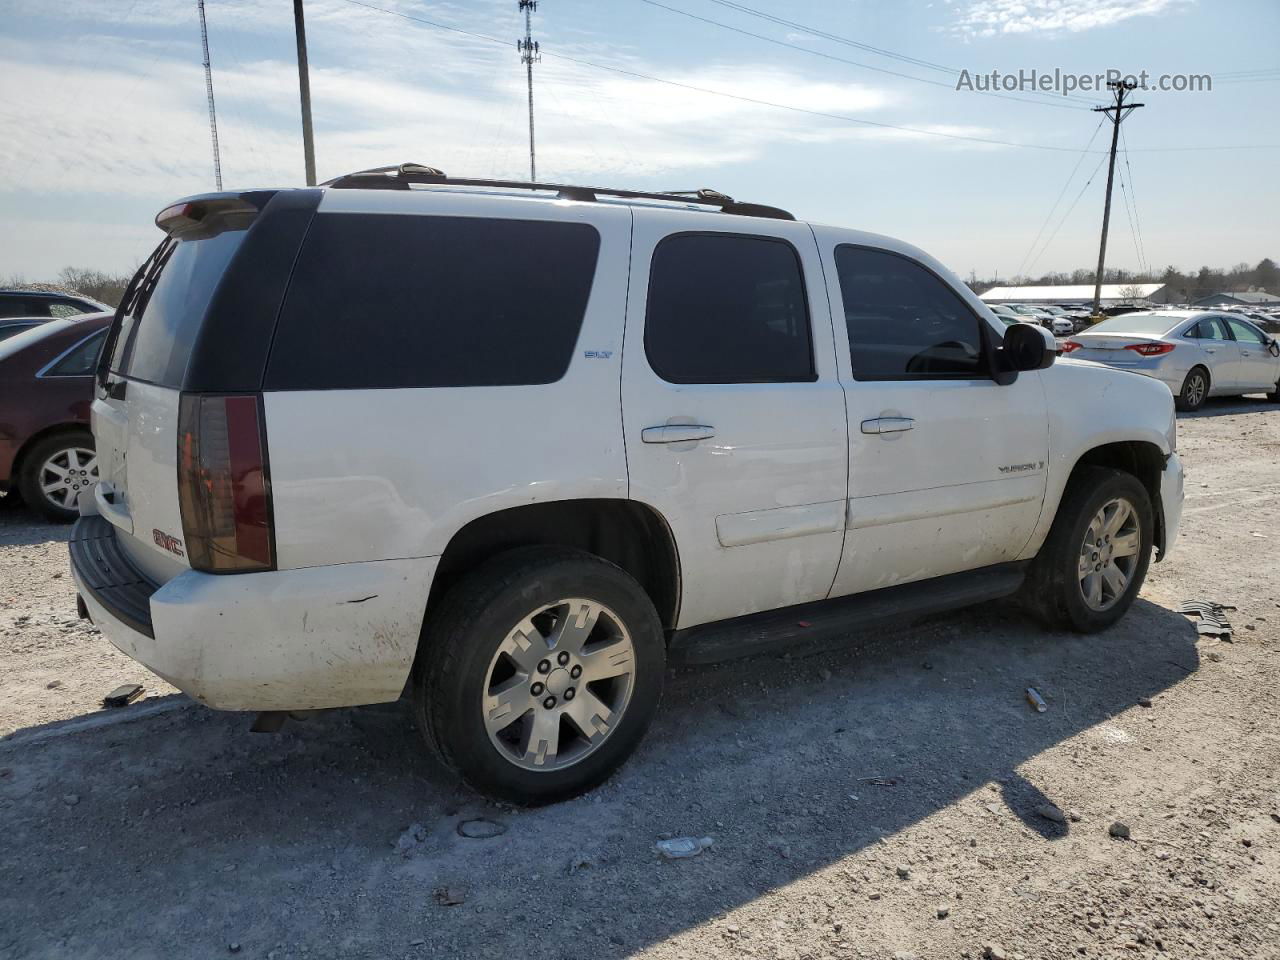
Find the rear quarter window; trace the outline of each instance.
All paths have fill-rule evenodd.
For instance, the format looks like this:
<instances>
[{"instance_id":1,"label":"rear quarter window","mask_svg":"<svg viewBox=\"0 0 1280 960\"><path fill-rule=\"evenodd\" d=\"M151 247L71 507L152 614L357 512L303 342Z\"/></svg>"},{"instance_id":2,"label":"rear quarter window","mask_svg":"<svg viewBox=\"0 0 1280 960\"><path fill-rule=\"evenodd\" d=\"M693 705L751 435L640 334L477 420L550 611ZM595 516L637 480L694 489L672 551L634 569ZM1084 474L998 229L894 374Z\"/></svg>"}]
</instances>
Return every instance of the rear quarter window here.
<instances>
[{"instance_id":1,"label":"rear quarter window","mask_svg":"<svg viewBox=\"0 0 1280 960\"><path fill-rule=\"evenodd\" d=\"M558 381L567 371L590 295L600 243L598 231L587 224L478 218L368 214L317 215L306 237L283 306L267 366L265 388L280 390L487 386L542 384Z\"/></svg>"}]
</instances>

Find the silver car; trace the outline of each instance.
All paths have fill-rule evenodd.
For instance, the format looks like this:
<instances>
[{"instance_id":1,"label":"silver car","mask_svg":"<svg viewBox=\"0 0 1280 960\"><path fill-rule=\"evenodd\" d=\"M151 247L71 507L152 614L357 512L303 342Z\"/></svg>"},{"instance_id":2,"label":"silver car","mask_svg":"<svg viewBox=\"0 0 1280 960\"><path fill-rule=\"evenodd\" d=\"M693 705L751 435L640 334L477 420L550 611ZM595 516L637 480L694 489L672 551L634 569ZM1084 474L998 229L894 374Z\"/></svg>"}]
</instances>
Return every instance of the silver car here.
<instances>
[{"instance_id":1,"label":"silver car","mask_svg":"<svg viewBox=\"0 0 1280 960\"><path fill-rule=\"evenodd\" d=\"M1070 338L1063 346L1064 353L1072 358L1093 361L1160 379L1168 385L1180 410L1197 410L1207 397L1265 392L1272 401L1280 402L1280 346L1274 338L1245 318L1215 311L1171 310L1135 312L1107 319Z\"/></svg>"}]
</instances>

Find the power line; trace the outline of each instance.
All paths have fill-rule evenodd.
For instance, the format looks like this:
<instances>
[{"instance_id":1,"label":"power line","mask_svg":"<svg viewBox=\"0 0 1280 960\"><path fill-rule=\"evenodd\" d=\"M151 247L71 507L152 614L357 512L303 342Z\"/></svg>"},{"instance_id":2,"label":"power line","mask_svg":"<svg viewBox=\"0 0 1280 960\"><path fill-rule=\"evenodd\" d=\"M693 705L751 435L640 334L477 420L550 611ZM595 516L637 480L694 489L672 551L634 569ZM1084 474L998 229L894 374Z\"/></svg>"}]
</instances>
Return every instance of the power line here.
<instances>
[{"instance_id":1,"label":"power line","mask_svg":"<svg viewBox=\"0 0 1280 960\"><path fill-rule=\"evenodd\" d=\"M834 114L732 93L669 79L560 53L547 52L543 56L621 75L751 104L790 111L810 116L937 138L991 145L1072 153L1076 150L1071 147L1043 144L1026 143L945 133ZM343 0L350 4L457 34L506 46L510 42L495 37L379 6L362 0ZM1170 152L1202 150L1280 149L1280 144L1224 144L1218 145L1145 148L1137 152Z\"/></svg>"},{"instance_id":2,"label":"power line","mask_svg":"<svg viewBox=\"0 0 1280 960\"><path fill-rule=\"evenodd\" d=\"M959 75L961 71L955 68L881 48L843 36L812 27L752 8L732 0L710 0L721 6L817 37L880 55L953 75Z\"/></svg>"},{"instance_id":3,"label":"power line","mask_svg":"<svg viewBox=\"0 0 1280 960\"><path fill-rule=\"evenodd\" d=\"M956 88L951 82L930 79L852 60L760 34L653 0L640 0L640 2L713 26L776 45L825 59L900 78L940 87L955 92ZM1077 110L1087 108L1066 103L1031 99L990 91L974 91L983 95L1030 104Z\"/></svg>"},{"instance_id":4,"label":"power line","mask_svg":"<svg viewBox=\"0 0 1280 960\"><path fill-rule=\"evenodd\" d=\"M1137 232L1136 236L1138 241L1140 262L1145 263L1148 273L1150 273L1151 265L1145 254L1145 242L1142 234L1136 199L1136 191L1129 159L1129 150L1123 126L1120 133L1123 150L1129 193L1133 207L1133 217Z\"/></svg>"},{"instance_id":5,"label":"power line","mask_svg":"<svg viewBox=\"0 0 1280 960\"><path fill-rule=\"evenodd\" d=\"M1021 276L1027 261L1038 244L1043 234L1075 176L1101 128L1105 120L1100 120L1076 161L1054 202L1046 216L1033 241L1021 261L1014 276Z\"/></svg>"},{"instance_id":6,"label":"power line","mask_svg":"<svg viewBox=\"0 0 1280 960\"><path fill-rule=\"evenodd\" d=\"M1033 270L1036 264L1050 246L1091 183L1097 175L1106 159L1105 153L1100 159L1094 170L1062 217L1038 253L1028 266L1028 271Z\"/></svg>"},{"instance_id":7,"label":"power line","mask_svg":"<svg viewBox=\"0 0 1280 960\"><path fill-rule=\"evenodd\" d=\"M1144 263L1128 194L1126 190L1123 170L1119 176L1119 182L1126 211L1127 219L1130 227L1131 237L1138 262L1139 271L1145 274L1149 273Z\"/></svg>"}]
</instances>

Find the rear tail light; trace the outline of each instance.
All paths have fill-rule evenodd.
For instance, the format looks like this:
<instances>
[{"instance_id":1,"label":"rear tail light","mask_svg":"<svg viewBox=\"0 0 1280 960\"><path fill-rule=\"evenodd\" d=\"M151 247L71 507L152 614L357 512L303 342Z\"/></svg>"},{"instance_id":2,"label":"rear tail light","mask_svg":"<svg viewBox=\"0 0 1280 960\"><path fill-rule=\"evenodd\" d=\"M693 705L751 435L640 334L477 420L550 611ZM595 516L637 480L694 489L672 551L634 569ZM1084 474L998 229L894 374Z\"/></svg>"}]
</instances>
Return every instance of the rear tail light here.
<instances>
[{"instance_id":1,"label":"rear tail light","mask_svg":"<svg viewBox=\"0 0 1280 960\"><path fill-rule=\"evenodd\" d=\"M183 394L180 401L178 467L179 500L187 554L194 569L218 573L269 570L275 566L270 489L263 422L258 396L211 396Z\"/></svg>"},{"instance_id":2,"label":"rear tail light","mask_svg":"<svg viewBox=\"0 0 1280 960\"><path fill-rule=\"evenodd\" d=\"M1083 345L1075 341L1067 340L1062 345L1062 352L1065 354L1069 354L1074 351L1083 347Z\"/></svg>"},{"instance_id":3,"label":"rear tail light","mask_svg":"<svg viewBox=\"0 0 1280 960\"><path fill-rule=\"evenodd\" d=\"M1133 351L1138 354L1145 357L1157 356L1169 353L1175 348L1175 344L1160 342L1152 342L1154 343L1135 344L1127 345L1124 349Z\"/></svg>"}]
</instances>

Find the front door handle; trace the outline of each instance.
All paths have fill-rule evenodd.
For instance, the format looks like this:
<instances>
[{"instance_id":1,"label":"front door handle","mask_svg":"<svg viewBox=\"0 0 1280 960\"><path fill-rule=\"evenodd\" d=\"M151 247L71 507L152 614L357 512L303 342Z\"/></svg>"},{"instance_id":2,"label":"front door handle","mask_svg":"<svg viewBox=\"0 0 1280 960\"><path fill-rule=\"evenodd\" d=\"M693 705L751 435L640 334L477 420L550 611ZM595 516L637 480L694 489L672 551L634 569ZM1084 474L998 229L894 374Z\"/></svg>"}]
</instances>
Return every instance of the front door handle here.
<instances>
[{"instance_id":1,"label":"front door handle","mask_svg":"<svg viewBox=\"0 0 1280 960\"><path fill-rule=\"evenodd\" d=\"M688 441L695 441L713 438L716 434L713 426L699 424L668 424L644 428L641 433L642 443L674 443Z\"/></svg>"},{"instance_id":2,"label":"front door handle","mask_svg":"<svg viewBox=\"0 0 1280 960\"><path fill-rule=\"evenodd\" d=\"M1216 348L1209 347L1205 347L1207 348L1204 348L1206 352L1211 354L1216 353Z\"/></svg>"},{"instance_id":3,"label":"front door handle","mask_svg":"<svg viewBox=\"0 0 1280 960\"><path fill-rule=\"evenodd\" d=\"M883 434L907 431L914 428L914 419L907 417L883 417L861 421L861 432L865 434Z\"/></svg>"}]
</instances>

